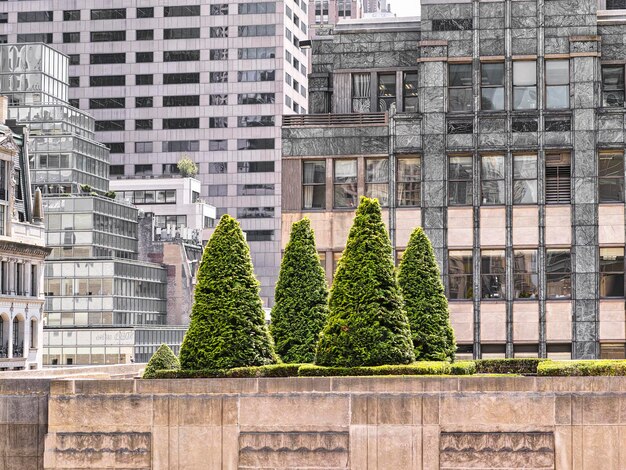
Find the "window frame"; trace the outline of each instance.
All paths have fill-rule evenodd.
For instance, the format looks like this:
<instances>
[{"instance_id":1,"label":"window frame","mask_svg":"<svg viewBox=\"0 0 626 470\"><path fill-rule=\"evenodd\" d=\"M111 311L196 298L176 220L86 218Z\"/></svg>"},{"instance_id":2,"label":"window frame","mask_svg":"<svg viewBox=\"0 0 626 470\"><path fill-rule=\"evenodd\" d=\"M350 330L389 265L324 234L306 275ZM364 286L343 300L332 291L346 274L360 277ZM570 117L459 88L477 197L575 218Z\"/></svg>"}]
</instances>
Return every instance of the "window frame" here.
<instances>
[{"instance_id":1,"label":"window frame","mask_svg":"<svg viewBox=\"0 0 626 470\"><path fill-rule=\"evenodd\" d=\"M626 80L625 67L622 63L617 65L611 64L601 64L601 75L602 97L602 107L619 107L623 108L626 101L625 99L626 95ZM621 77L619 77L616 85L608 86L605 83L605 71L609 69L619 70ZM613 104L608 104L607 95L612 93L618 93L618 100ZM619 78L621 78L621 87L620 84Z\"/></svg>"},{"instance_id":2,"label":"window frame","mask_svg":"<svg viewBox=\"0 0 626 470\"><path fill-rule=\"evenodd\" d=\"M503 111L506 109L505 90L506 75L505 64L504 62L481 62L480 67L481 82L480 85L481 100L480 107L482 111L490 111L494 112ZM485 82L489 75L484 69L496 65L501 67L502 83L497 83ZM485 90L494 91L493 97L498 96L498 89L501 93L501 107L495 106L489 107L485 106L486 101ZM489 102L494 103L494 99Z\"/></svg>"},{"instance_id":3,"label":"window frame","mask_svg":"<svg viewBox=\"0 0 626 470\"><path fill-rule=\"evenodd\" d=\"M448 267L447 284L448 298L452 301L463 301L472 300L474 296L473 277L474 272L473 261L473 254L472 250L466 250L450 249L447 254L448 256ZM459 295L461 283L452 281L456 279L464 279L465 288L461 295ZM462 270L452 271L456 267L462 267ZM459 263L450 262L458 258Z\"/></svg>"},{"instance_id":4,"label":"window frame","mask_svg":"<svg viewBox=\"0 0 626 470\"><path fill-rule=\"evenodd\" d=\"M545 94L545 109L554 110L570 109L570 63L569 59L552 59L544 61L544 67L545 79L544 77L545 86L544 90ZM557 63L567 63L567 81L560 80L556 77L551 77L551 72L549 69L553 66L557 65ZM550 105L550 99L552 92L556 92L557 89L565 89L565 97L567 102L562 105ZM558 69L553 71L558 77Z\"/></svg>"},{"instance_id":5,"label":"window frame","mask_svg":"<svg viewBox=\"0 0 626 470\"><path fill-rule=\"evenodd\" d=\"M537 300L539 295L539 281L538 258L538 248L515 248L513 251L513 300ZM526 255L532 255L530 270L528 267ZM519 263L517 259L524 259L523 263ZM523 264L522 269L519 268Z\"/></svg>"},{"instance_id":6,"label":"window frame","mask_svg":"<svg viewBox=\"0 0 626 470\"><path fill-rule=\"evenodd\" d=\"M462 154L454 154L452 155L448 155L448 206L473 206L473 182L474 160L472 155ZM470 161L471 171L468 178L452 177L451 168L452 160L456 160L464 159ZM452 201L452 191L453 185L463 184L461 183L467 184L466 189L465 198L466 202L462 203ZM453 193L458 196L458 190ZM467 192L467 188L469 188L469 195Z\"/></svg>"},{"instance_id":7,"label":"window frame","mask_svg":"<svg viewBox=\"0 0 626 470\"><path fill-rule=\"evenodd\" d=\"M374 157L364 159L364 169L365 195L370 198L378 198L381 207L388 207L390 199L389 189L390 177L389 171L390 173L389 157ZM376 170L375 166L370 166L373 162L381 163L384 171L384 167L386 166L386 173L385 177L379 180L379 174L374 170Z\"/></svg>"},{"instance_id":8,"label":"window frame","mask_svg":"<svg viewBox=\"0 0 626 470\"><path fill-rule=\"evenodd\" d=\"M333 159L333 209L355 209L358 203L358 159L354 158L348 159ZM352 162L354 166L354 171L353 175L347 176L340 177L347 180L339 180L337 174L337 164L346 163L347 162ZM339 190L341 194L348 195L352 192L351 201L352 199L352 204L346 203L346 205L338 204L339 196L338 198ZM348 197L343 198L348 202Z\"/></svg>"},{"instance_id":9,"label":"window frame","mask_svg":"<svg viewBox=\"0 0 626 470\"><path fill-rule=\"evenodd\" d=\"M572 263L571 248L558 248L545 248L545 285L546 299L551 300L570 300L572 287L571 283L572 279ZM554 256L558 256L558 253L567 254L568 258L568 267L565 269L559 270L551 266L550 267L551 253L554 253ZM562 295L555 295L550 293L552 283L559 281L560 277L562 284L561 289L569 289L569 293Z\"/></svg>"},{"instance_id":10,"label":"window frame","mask_svg":"<svg viewBox=\"0 0 626 470\"><path fill-rule=\"evenodd\" d=\"M624 260L624 246L606 247L599 247L599 295L601 299L624 298L624 275L625 271ZM619 282L615 284L618 290L617 295L607 295L607 282L608 278L617 277L618 282L620 279L621 275L621 286ZM603 259L603 252L605 253L604 257L615 257L612 263L610 259ZM618 261L621 256L621 265L614 261ZM621 255L619 252L621 249Z\"/></svg>"},{"instance_id":11,"label":"window frame","mask_svg":"<svg viewBox=\"0 0 626 470\"><path fill-rule=\"evenodd\" d=\"M302 209L307 211L326 210L326 160L322 159L318 159L314 160L302 160ZM317 165L321 164L323 168L323 182L315 182L316 170L314 167L312 182L306 182L306 173L307 164L313 165ZM314 207L314 203L316 200L316 193L320 192L316 188L321 188L322 196L322 205L319 207ZM308 206L305 202L307 198L305 196L308 188L313 188L310 190L311 194L311 204Z\"/></svg>"},{"instance_id":12,"label":"window frame","mask_svg":"<svg viewBox=\"0 0 626 470\"><path fill-rule=\"evenodd\" d=\"M513 110L518 111L535 110L538 108L537 81L537 60L517 60L513 62L513 78L512 82L513 96ZM519 64L530 64L534 64L534 82L524 83L528 80L524 80L516 74L516 67ZM533 87L534 89L534 106L519 106L516 101L517 92L524 90L528 90L532 98ZM521 68L520 73L521 75Z\"/></svg>"},{"instance_id":13,"label":"window frame","mask_svg":"<svg viewBox=\"0 0 626 470\"><path fill-rule=\"evenodd\" d=\"M480 154L480 178L481 200L481 206L487 206L504 205L506 197L505 192L505 168L506 160L504 154ZM496 177L493 176L488 173L489 168L485 168L485 161L490 159L500 159L499 163L501 174ZM486 190L494 183L499 196L497 201L485 198L485 194L492 194Z\"/></svg>"},{"instance_id":14,"label":"window frame","mask_svg":"<svg viewBox=\"0 0 626 470\"><path fill-rule=\"evenodd\" d=\"M538 161L537 154L521 153L513 154L513 172L512 170L513 188L512 201L513 205L534 205L538 203ZM518 160L525 157L530 157L534 158L534 177L522 176L516 176L517 166L516 164ZM518 192L518 187L517 183L523 183L534 182L534 200L528 201L520 200L517 194Z\"/></svg>"},{"instance_id":15,"label":"window frame","mask_svg":"<svg viewBox=\"0 0 626 470\"><path fill-rule=\"evenodd\" d=\"M503 249L481 249L480 256L480 280L481 300L490 300L499 301L506 300L506 286L507 282L506 261L506 251ZM490 278L495 278L499 285L494 286L494 291L484 289ZM489 267L489 272L487 273L485 267L486 263ZM498 280L498 277L502 277L502 280ZM499 262L494 263L495 259Z\"/></svg>"},{"instance_id":16,"label":"window frame","mask_svg":"<svg viewBox=\"0 0 626 470\"><path fill-rule=\"evenodd\" d=\"M448 80L447 84L448 102L448 112L453 113L466 113L474 111L473 82L473 64L470 62L462 62L458 63L448 63ZM466 67L469 70L470 84L457 84L453 85L454 70L459 70ZM456 105L457 99L452 97L458 93L459 93L458 98L462 97L461 96L460 92L466 93L469 92L469 103ZM455 73L460 77L459 72Z\"/></svg>"},{"instance_id":17,"label":"window frame","mask_svg":"<svg viewBox=\"0 0 626 470\"><path fill-rule=\"evenodd\" d=\"M615 150L600 150L598 153L598 203L624 203L625 199L624 189L625 185L624 177L625 167L624 155L623 151ZM603 174L603 170L607 168L602 168L601 163L603 159L603 156L618 156L620 161L620 167L617 175L611 175ZM617 182L617 186L621 188L617 194L618 198L617 199L603 198L603 185L615 182Z\"/></svg>"}]
</instances>

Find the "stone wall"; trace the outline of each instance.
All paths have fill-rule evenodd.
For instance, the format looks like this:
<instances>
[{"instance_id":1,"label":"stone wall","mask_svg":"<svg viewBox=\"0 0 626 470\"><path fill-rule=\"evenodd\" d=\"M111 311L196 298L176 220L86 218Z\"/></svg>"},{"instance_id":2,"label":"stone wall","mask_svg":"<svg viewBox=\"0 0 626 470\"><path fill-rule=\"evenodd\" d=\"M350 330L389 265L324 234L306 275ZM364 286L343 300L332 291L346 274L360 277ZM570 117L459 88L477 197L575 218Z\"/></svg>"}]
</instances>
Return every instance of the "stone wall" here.
<instances>
[{"instance_id":1,"label":"stone wall","mask_svg":"<svg viewBox=\"0 0 626 470\"><path fill-rule=\"evenodd\" d=\"M626 378L540 378L474 377L454 378L372 377L368 378L321 378L166 380L54 381L50 387L48 434L45 443L45 469L57 469L291 469L327 469L380 470L496 468L519 469L625 469L626 416L623 411L626 398Z\"/></svg>"}]
</instances>

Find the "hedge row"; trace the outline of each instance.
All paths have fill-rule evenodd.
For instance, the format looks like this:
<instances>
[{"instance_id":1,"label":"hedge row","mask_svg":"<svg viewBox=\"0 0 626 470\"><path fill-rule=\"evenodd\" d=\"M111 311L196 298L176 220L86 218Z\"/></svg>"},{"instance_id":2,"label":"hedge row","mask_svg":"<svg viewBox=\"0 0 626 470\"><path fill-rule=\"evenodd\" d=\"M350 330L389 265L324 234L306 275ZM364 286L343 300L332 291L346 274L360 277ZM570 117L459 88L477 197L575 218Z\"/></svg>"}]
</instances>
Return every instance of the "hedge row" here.
<instances>
[{"instance_id":1,"label":"hedge row","mask_svg":"<svg viewBox=\"0 0 626 470\"><path fill-rule=\"evenodd\" d=\"M267 377L293 377L298 376L298 370L302 364L275 364L270 365L251 367L241 367L230 369L212 369L190 370L159 370L147 378L163 379L186 378L244 378Z\"/></svg>"},{"instance_id":2,"label":"hedge row","mask_svg":"<svg viewBox=\"0 0 626 470\"><path fill-rule=\"evenodd\" d=\"M508 359L484 359L473 361L476 365L476 373L483 374L522 374L526 375L537 374L537 369L539 364L548 361L547 359L533 358L512 358Z\"/></svg>"},{"instance_id":3,"label":"hedge row","mask_svg":"<svg viewBox=\"0 0 626 470\"><path fill-rule=\"evenodd\" d=\"M578 361L546 361L539 364L537 372L538 376L626 376L626 360L580 360Z\"/></svg>"}]
</instances>

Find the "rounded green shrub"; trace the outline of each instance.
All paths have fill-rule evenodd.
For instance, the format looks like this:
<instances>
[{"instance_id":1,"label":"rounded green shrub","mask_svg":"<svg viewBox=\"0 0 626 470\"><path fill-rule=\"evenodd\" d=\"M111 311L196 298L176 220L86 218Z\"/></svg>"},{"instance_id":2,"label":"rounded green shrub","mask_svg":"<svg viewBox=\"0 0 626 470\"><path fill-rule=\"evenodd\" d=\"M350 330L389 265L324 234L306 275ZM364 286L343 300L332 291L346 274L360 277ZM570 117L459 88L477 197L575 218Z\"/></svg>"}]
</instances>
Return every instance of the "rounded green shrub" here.
<instances>
[{"instance_id":1,"label":"rounded green shrub","mask_svg":"<svg viewBox=\"0 0 626 470\"><path fill-rule=\"evenodd\" d=\"M143 378L154 378L157 371L162 370L176 370L180 369L179 359L177 357L168 345L162 344L152 356L149 361L143 374Z\"/></svg>"},{"instance_id":2,"label":"rounded green shrub","mask_svg":"<svg viewBox=\"0 0 626 470\"><path fill-rule=\"evenodd\" d=\"M276 363L277 359L265 321L265 317L259 293L259 284L254 275L249 249L238 222L228 215L223 215L204 251L198 272L190 323L182 344L180 354L181 368L190 370L205 369L227 369L236 367L255 366Z\"/></svg>"},{"instance_id":3,"label":"rounded green shrub","mask_svg":"<svg viewBox=\"0 0 626 470\"><path fill-rule=\"evenodd\" d=\"M409 319L414 350L417 360L454 360L456 344L449 318L448 300L445 296L439 270L430 241L421 228L416 228L412 233L408 244L401 261L398 273L398 281L401 288L406 312Z\"/></svg>"},{"instance_id":4,"label":"rounded green shrub","mask_svg":"<svg viewBox=\"0 0 626 470\"><path fill-rule=\"evenodd\" d=\"M275 293L275 305L272 310L270 330L275 343L276 352L285 363L302 363L313 362L315 355L315 348L326 319L328 310L327 304L328 290L324 272L316 249L314 235L309 219L306 218L292 224L290 240L285 249Z\"/></svg>"},{"instance_id":5,"label":"rounded green shrub","mask_svg":"<svg viewBox=\"0 0 626 470\"><path fill-rule=\"evenodd\" d=\"M321 335L316 352L316 364L326 366L345 367L407 364L415 361L408 320L403 308L402 296L395 275L391 244L381 214L380 206L377 200L362 197L345 248L337 267L330 294L328 319Z\"/></svg>"}]
</instances>

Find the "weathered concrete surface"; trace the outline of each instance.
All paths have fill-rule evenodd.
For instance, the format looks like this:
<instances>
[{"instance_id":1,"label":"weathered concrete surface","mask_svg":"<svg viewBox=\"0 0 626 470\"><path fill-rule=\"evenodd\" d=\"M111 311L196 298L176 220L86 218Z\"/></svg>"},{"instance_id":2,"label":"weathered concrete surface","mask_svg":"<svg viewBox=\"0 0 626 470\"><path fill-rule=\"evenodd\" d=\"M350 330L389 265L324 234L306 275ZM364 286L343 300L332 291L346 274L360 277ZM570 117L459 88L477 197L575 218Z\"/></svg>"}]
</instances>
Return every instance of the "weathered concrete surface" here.
<instances>
[{"instance_id":1,"label":"weathered concrete surface","mask_svg":"<svg viewBox=\"0 0 626 470\"><path fill-rule=\"evenodd\" d=\"M626 407L626 378L534 378L478 377L452 378L372 377L368 378L313 378L257 379L54 381L50 384L48 428L45 445L45 469L57 469L329 469L380 470L496 468L519 469L626 469Z\"/></svg>"}]
</instances>

